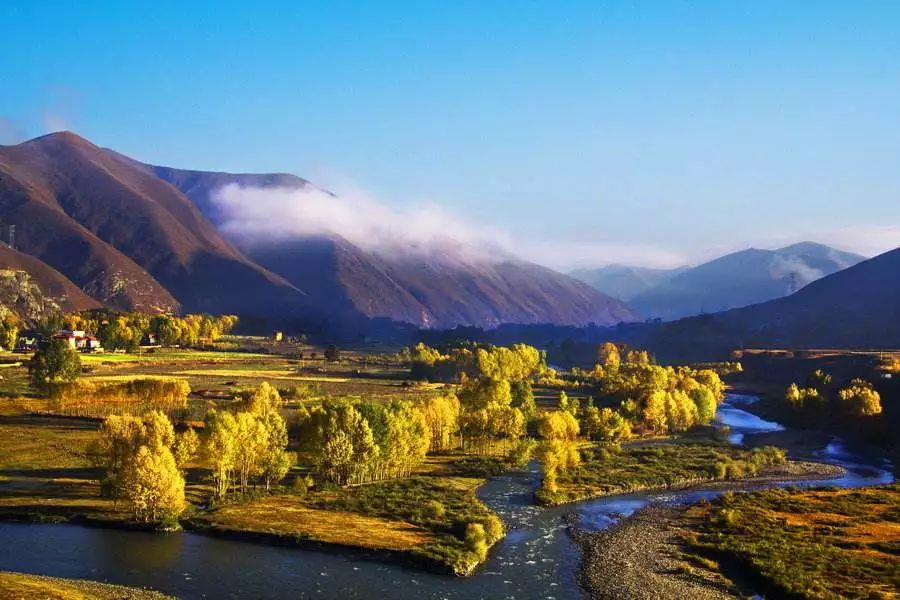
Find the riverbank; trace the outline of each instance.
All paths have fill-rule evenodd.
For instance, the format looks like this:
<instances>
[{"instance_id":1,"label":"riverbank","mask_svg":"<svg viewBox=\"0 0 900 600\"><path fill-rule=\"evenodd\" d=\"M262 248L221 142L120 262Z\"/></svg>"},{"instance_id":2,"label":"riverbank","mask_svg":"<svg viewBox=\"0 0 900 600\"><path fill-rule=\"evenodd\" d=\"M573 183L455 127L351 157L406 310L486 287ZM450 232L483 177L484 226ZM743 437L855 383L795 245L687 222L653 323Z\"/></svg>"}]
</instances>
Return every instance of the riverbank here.
<instances>
[{"instance_id":1,"label":"riverbank","mask_svg":"<svg viewBox=\"0 0 900 600\"><path fill-rule=\"evenodd\" d=\"M226 537L331 550L352 549L370 551L376 556L427 570L460 576L470 576L486 558L489 548L502 539L505 533L502 520L478 499L475 492L486 479L445 474L422 474L410 478L368 484L351 488L296 494L275 494L244 502L224 505L198 514L187 522L187 526L199 532ZM481 526L483 537L478 543L471 539L468 530L473 525Z\"/></svg>"},{"instance_id":2,"label":"riverbank","mask_svg":"<svg viewBox=\"0 0 900 600\"><path fill-rule=\"evenodd\" d=\"M682 510L672 528L685 532L682 537L685 550L712 564L720 565L723 574L739 573L752 580L753 590L768 597L823 598L828 597L877 598L897 598L900 582L900 486L893 484L853 489L772 489L743 494L725 495L711 502L700 503Z\"/></svg>"},{"instance_id":3,"label":"riverbank","mask_svg":"<svg viewBox=\"0 0 900 600\"><path fill-rule=\"evenodd\" d=\"M773 447L762 447L747 449L722 443L674 443L633 446L588 452L581 465L559 477L556 490L552 492L542 489L536 493L537 502L548 507L627 493L664 490L679 490L717 482L735 482L741 485L770 481L824 479L841 476L845 471L841 467L817 462L787 460L783 451Z\"/></svg>"},{"instance_id":4,"label":"riverbank","mask_svg":"<svg viewBox=\"0 0 900 600\"><path fill-rule=\"evenodd\" d=\"M28 598L50 598L58 600L174 600L174 598L152 590L109 584L86 580L67 579L4 571L0 571L0 600Z\"/></svg>"}]
</instances>

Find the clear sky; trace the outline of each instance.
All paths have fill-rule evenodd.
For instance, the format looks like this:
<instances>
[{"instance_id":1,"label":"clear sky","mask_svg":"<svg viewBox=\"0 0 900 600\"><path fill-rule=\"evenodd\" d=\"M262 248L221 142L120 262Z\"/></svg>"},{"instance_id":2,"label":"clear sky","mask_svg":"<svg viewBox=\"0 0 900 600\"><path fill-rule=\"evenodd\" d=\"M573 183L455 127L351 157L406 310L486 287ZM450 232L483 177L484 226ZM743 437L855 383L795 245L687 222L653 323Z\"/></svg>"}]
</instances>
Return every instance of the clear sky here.
<instances>
[{"instance_id":1,"label":"clear sky","mask_svg":"<svg viewBox=\"0 0 900 600\"><path fill-rule=\"evenodd\" d=\"M72 129L95 142L146 161L183 167L241 171L289 171L340 191L349 185L394 206L434 203L462 219L510 232L526 255L560 268L613 261L673 264L744 246L766 247L807 238L870 253L900 245L900 2L805 0L474 2L401 2L0 2L0 143L12 143L56 129Z\"/></svg>"}]
</instances>

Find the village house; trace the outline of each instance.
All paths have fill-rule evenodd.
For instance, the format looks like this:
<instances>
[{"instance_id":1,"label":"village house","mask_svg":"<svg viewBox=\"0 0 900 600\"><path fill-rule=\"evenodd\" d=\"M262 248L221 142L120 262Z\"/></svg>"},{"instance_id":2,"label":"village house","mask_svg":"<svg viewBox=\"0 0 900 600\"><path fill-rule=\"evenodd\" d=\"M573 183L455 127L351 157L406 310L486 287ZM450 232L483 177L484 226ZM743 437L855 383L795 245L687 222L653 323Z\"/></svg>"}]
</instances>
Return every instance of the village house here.
<instances>
[{"instance_id":1,"label":"village house","mask_svg":"<svg viewBox=\"0 0 900 600\"><path fill-rule=\"evenodd\" d=\"M63 340L67 342L71 348L83 352L99 352L103 350L99 340L95 337L87 334L82 330L59 330L51 337L54 339Z\"/></svg>"}]
</instances>

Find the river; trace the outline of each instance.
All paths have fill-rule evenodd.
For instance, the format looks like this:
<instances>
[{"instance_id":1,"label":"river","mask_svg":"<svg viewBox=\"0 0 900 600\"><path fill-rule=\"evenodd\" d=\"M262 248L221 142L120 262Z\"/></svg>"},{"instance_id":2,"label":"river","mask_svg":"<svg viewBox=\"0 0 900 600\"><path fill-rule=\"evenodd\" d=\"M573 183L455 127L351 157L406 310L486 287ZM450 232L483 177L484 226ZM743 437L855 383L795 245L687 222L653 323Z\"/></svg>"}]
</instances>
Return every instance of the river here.
<instances>
[{"instance_id":1,"label":"river","mask_svg":"<svg viewBox=\"0 0 900 600\"><path fill-rule=\"evenodd\" d=\"M409 599L504 598L527 599L582 598L575 576L581 552L569 536L562 517L577 512L580 528L600 529L653 502L684 503L712 497L722 492L699 489L671 492L630 494L592 500L562 507L542 508L530 504L539 476L537 466L532 463L528 470L492 478L479 489L479 497L503 518L509 533L492 551L490 558L474 577L463 579L433 574L368 558L364 553L333 553L221 539L190 532L166 534L97 528L68 524L0 524L0 569L148 587L184 598L309 598L332 599L373 598ZM836 480L803 482L799 485L826 484L853 487L891 482L889 464L871 465L849 453L837 438L819 453L821 460L846 467L847 473ZM779 424L765 421L742 409L756 399L731 393L718 412L717 421L730 427L732 443L742 443L747 435L783 429Z\"/></svg>"}]
</instances>

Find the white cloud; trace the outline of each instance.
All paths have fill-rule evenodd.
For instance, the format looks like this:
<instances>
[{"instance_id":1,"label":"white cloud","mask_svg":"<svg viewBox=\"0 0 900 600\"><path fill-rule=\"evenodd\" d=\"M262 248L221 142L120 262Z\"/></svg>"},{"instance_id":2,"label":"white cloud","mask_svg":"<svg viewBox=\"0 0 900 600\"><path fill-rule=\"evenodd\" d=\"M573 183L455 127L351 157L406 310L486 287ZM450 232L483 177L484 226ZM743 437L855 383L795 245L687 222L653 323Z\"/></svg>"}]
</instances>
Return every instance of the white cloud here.
<instances>
[{"instance_id":1,"label":"white cloud","mask_svg":"<svg viewBox=\"0 0 900 600\"><path fill-rule=\"evenodd\" d=\"M433 204L426 204L398 207L382 202L359 190L349 191L345 195L335 196L315 188L290 189L284 188L269 189L246 187L230 184L214 193L213 199L222 215L222 229L229 236L247 244L315 235L336 233L363 249L382 253L401 252L439 253L448 246L467 251L473 259L496 257L512 246L504 231L466 221Z\"/></svg>"},{"instance_id":2,"label":"white cloud","mask_svg":"<svg viewBox=\"0 0 900 600\"><path fill-rule=\"evenodd\" d=\"M749 246L777 248L801 241L817 241L837 248L871 256L900 246L900 226L855 227L760 239L757 243L733 247L711 247L700 253L687 253L653 244L624 242L607 239L565 240L555 239L552 234L520 238L503 229L469 221L433 203L422 203L397 206L380 200L358 187L343 184L339 197L312 187L299 189L243 187L229 184L212 196L222 216L222 229L226 234L244 244L322 234L338 234L361 248L378 253L448 255L469 260L497 260L515 256L562 271L614 264L667 268L699 263ZM803 273L809 281L819 278L820 272ZM799 266L785 264L784 271L797 271Z\"/></svg>"}]
</instances>

